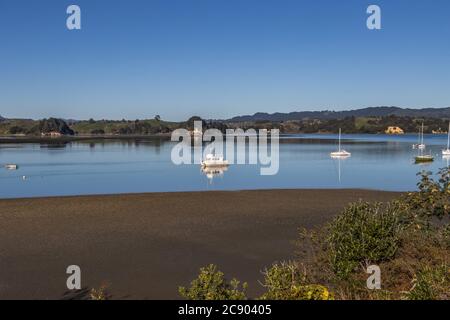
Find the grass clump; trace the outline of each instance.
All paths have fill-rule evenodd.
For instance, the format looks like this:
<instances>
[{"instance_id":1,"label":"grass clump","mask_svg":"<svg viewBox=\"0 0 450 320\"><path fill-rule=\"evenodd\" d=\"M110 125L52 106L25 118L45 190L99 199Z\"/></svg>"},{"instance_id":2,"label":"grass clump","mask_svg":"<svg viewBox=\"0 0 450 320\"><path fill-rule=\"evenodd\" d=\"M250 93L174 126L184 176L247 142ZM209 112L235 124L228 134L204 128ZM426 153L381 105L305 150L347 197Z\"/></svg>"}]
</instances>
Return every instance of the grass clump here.
<instances>
[{"instance_id":1,"label":"grass clump","mask_svg":"<svg viewBox=\"0 0 450 320\"><path fill-rule=\"evenodd\" d=\"M264 282L262 285L266 288L267 292L262 295L259 299L266 300L329 300L333 299L333 296L325 286L313 284L307 284L307 276L300 270L299 265L294 262L282 262L274 264L263 272L264 276Z\"/></svg>"},{"instance_id":2,"label":"grass clump","mask_svg":"<svg viewBox=\"0 0 450 320\"><path fill-rule=\"evenodd\" d=\"M212 264L206 267L201 268L198 277L191 282L190 288L180 287L179 292L182 297L188 300L247 300L246 293L247 283L243 283L241 289L239 280L233 279L229 282L225 279L223 272L217 270L217 266Z\"/></svg>"},{"instance_id":3,"label":"grass clump","mask_svg":"<svg viewBox=\"0 0 450 320\"><path fill-rule=\"evenodd\" d=\"M108 285L104 284L97 289L96 288L92 288L89 293L90 300L97 300L102 301L107 300L110 298L107 292Z\"/></svg>"},{"instance_id":4,"label":"grass clump","mask_svg":"<svg viewBox=\"0 0 450 320\"><path fill-rule=\"evenodd\" d=\"M447 225L443 227L441 232L441 236L445 245L449 250L450 248L450 224L447 224Z\"/></svg>"},{"instance_id":5,"label":"grass clump","mask_svg":"<svg viewBox=\"0 0 450 320\"><path fill-rule=\"evenodd\" d=\"M450 299L450 294L449 290L450 286L450 266L443 264L442 265L435 267L426 266L418 271L413 281L413 287L410 291L406 293L406 298L410 300L446 300Z\"/></svg>"}]
</instances>

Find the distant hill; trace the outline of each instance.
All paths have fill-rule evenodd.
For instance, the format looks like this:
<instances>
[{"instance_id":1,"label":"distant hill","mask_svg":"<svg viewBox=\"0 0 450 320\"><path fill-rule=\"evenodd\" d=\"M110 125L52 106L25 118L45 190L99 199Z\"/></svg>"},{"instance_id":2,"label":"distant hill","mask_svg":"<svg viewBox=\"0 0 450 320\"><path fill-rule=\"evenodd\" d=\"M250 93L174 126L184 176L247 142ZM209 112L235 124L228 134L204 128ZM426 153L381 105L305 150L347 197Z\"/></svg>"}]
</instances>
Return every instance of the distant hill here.
<instances>
[{"instance_id":1,"label":"distant hill","mask_svg":"<svg viewBox=\"0 0 450 320\"><path fill-rule=\"evenodd\" d=\"M48 134L54 132L64 135L74 135L74 131L70 128L64 120L55 118L50 118L48 119L44 119L39 121L39 125L38 125L40 133L43 134Z\"/></svg>"},{"instance_id":2,"label":"distant hill","mask_svg":"<svg viewBox=\"0 0 450 320\"><path fill-rule=\"evenodd\" d=\"M5 118L0 115L0 121L2 121L7 120Z\"/></svg>"},{"instance_id":3,"label":"distant hill","mask_svg":"<svg viewBox=\"0 0 450 320\"><path fill-rule=\"evenodd\" d=\"M340 119L348 117L381 117L390 115L416 117L437 118L450 118L450 107L446 108L432 108L416 109L393 107L386 107L372 107L360 109L344 111L305 111L286 113L275 113L271 114L267 113L256 113L252 115L237 116L226 121L229 122L239 122L262 121L275 121L275 122L292 120L315 119L321 120Z\"/></svg>"}]
</instances>

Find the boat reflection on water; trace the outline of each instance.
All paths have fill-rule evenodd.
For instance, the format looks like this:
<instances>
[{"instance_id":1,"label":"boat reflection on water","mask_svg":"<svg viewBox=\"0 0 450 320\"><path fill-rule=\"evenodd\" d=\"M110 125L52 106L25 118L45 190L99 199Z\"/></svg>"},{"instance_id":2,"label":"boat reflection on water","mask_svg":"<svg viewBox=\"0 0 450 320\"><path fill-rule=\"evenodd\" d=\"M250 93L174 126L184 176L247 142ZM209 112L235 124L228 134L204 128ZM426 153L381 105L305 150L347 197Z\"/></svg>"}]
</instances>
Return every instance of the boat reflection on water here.
<instances>
[{"instance_id":1,"label":"boat reflection on water","mask_svg":"<svg viewBox=\"0 0 450 320\"><path fill-rule=\"evenodd\" d=\"M344 156L342 155L338 157L332 157L333 162L337 162L338 170L338 181L340 184L341 180L341 162L343 162L350 158L352 156L350 155Z\"/></svg>"},{"instance_id":2,"label":"boat reflection on water","mask_svg":"<svg viewBox=\"0 0 450 320\"><path fill-rule=\"evenodd\" d=\"M201 171L207 178L210 184L212 184L214 179L215 178L219 177L223 177L225 171L226 172L228 170L228 166L216 166L212 167L201 167Z\"/></svg>"},{"instance_id":3,"label":"boat reflection on water","mask_svg":"<svg viewBox=\"0 0 450 320\"><path fill-rule=\"evenodd\" d=\"M450 167L450 155L443 155L442 158L445 162L446 161L447 168L449 165Z\"/></svg>"}]
</instances>

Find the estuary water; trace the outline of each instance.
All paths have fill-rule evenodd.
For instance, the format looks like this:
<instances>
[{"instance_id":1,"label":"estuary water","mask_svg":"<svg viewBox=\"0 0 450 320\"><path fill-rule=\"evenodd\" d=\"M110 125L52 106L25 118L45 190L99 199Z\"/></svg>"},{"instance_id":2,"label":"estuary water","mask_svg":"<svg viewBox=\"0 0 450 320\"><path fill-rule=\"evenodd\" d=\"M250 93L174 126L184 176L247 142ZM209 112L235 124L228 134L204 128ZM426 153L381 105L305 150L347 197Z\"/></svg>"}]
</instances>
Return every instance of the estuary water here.
<instances>
[{"instance_id":1,"label":"estuary water","mask_svg":"<svg viewBox=\"0 0 450 320\"><path fill-rule=\"evenodd\" d=\"M447 137L443 135L425 135L426 152L435 155L435 162L425 165L414 164L414 157L418 151L412 149L412 144L417 143L417 135L408 135L396 136L358 134L360 135L343 135L342 142L343 148L352 153L351 157L343 160L331 159L329 153L337 149L337 135L286 135L280 137L279 158L279 170L276 175L266 176L260 175L260 165L230 165L227 170L212 170L205 172L201 170L200 165L174 165L171 160L171 152L175 143L165 138L152 138L80 141L64 143L0 143L0 198L9 198L72 195L214 190L317 188L358 188L397 191L407 191L416 190L417 172L424 170L436 172L441 168L449 165L450 159L442 158L441 151L446 145ZM7 170L3 165L13 163L18 165L18 170Z\"/></svg>"}]
</instances>

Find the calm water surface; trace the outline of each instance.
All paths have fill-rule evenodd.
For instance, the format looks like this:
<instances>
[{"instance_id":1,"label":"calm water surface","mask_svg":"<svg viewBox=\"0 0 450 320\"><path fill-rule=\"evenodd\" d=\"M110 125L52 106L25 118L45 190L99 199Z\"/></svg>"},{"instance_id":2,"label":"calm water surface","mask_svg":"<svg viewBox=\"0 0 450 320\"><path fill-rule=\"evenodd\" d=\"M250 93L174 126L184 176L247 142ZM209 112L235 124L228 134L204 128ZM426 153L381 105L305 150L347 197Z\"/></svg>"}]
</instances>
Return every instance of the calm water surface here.
<instances>
[{"instance_id":1,"label":"calm water surface","mask_svg":"<svg viewBox=\"0 0 450 320\"><path fill-rule=\"evenodd\" d=\"M416 173L424 169L436 172L440 168L449 164L450 160L441 157L441 149L445 147L447 139L445 135L430 135L425 137L427 148L435 157L434 163L423 165L415 165L413 159L417 152L410 147L417 142L417 135L394 136L376 135L343 135L343 148L352 153L350 158L343 160L334 160L329 157L329 153L337 148L336 135L294 135L280 137L280 165L279 174L272 176L261 176L259 165L231 165L226 172L202 172L199 165L189 165L175 166L169 158L174 143L162 139L126 140L79 142L72 142L64 144L0 144L0 198L95 194L176 191L263 189L280 188L359 188L401 191L415 190L417 181ZM17 163L20 169L13 171L7 170L2 166L7 163Z\"/></svg>"}]
</instances>

